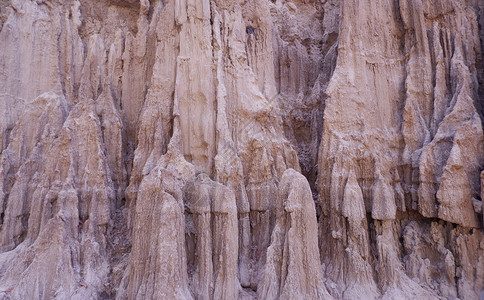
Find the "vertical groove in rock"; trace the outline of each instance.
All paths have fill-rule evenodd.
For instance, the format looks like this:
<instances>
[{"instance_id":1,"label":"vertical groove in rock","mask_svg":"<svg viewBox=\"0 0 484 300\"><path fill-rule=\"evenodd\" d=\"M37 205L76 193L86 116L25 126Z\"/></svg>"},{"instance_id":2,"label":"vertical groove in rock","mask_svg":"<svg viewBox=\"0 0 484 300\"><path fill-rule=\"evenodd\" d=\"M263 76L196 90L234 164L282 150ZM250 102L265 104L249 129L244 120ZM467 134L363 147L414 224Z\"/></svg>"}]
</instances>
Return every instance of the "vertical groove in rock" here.
<instances>
[{"instance_id":1,"label":"vertical groove in rock","mask_svg":"<svg viewBox=\"0 0 484 300\"><path fill-rule=\"evenodd\" d=\"M228 188L211 180L204 175L199 175L195 183L189 187L186 203L188 213L186 225L186 236L189 276L192 294L198 299L234 299L238 297L240 287L237 276L238 246L238 230L237 207L234 193Z\"/></svg>"}]
</instances>

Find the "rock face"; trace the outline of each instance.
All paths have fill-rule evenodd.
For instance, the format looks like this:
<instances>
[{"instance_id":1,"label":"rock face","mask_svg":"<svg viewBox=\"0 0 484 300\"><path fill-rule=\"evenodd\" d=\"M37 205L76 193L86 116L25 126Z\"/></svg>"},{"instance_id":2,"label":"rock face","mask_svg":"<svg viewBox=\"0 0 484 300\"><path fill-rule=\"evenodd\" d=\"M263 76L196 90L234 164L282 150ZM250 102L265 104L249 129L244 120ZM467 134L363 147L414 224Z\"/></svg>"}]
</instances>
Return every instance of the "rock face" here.
<instances>
[{"instance_id":1,"label":"rock face","mask_svg":"<svg viewBox=\"0 0 484 300\"><path fill-rule=\"evenodd\" d=\"M255 0L251 1L201 0L0 0L0 299L351 299L364 297L370 299L478 299L484 296L484 231L482 200L484 196L484 2L479 0L401 0L381 1L359 0Z\"/></svg>"},{"instance_id":2,"label":"rock face","mask_svg":"<svg viewBox=\"0 0 484 300\"><path fill-rule=\"evenodd\" d=\"M263 277L258 287L258 296L262 299L299 299L303 298L318 299L332 299L323 283L319 257L316 214L309 184L303 175L292 169L288 169L284 173L279 186L276 208L276 223L272 233L271 244L267 250L267 258Z\"/></svg>"}]
</instances>

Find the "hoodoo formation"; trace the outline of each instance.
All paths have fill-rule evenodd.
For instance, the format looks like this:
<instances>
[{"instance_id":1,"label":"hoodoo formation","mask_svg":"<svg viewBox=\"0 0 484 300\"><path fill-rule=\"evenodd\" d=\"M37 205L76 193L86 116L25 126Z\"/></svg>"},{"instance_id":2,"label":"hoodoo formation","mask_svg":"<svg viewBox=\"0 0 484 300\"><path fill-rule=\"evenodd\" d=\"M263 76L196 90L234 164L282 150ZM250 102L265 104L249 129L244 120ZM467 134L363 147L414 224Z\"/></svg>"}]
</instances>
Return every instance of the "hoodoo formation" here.
<instances>
[{"instance_id":1,"label":"hoodoo formation","mask_svg":"<svg viewBox=\"0 0 484 300\"><path fill-rule=\"evenodd\" d=\"M0 299L484 299L484 228L482 199L484 195L484 0L0 0Z\"/></svg>"}]
</instances>

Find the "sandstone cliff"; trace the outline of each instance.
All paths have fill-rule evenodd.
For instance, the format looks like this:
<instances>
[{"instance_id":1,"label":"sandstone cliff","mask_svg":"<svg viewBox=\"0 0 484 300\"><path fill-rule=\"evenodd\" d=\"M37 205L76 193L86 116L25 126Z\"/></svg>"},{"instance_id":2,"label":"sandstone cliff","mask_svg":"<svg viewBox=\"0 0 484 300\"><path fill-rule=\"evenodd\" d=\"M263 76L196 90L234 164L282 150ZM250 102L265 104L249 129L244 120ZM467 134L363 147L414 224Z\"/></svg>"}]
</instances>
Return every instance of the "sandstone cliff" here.
<instances>
[{"instance_id":1,"label":"sandstone cliff","mask_svg":"<svg viewBox=\"0 0 484 300\"><path fill-rule=\"evenodd\" d=\"M0 8L0 299L409 299L477 299L484 296L484 230L482 200L484 196L484 2L480 0L250 0L2 0Z\"/></svg>"}]
</instances>

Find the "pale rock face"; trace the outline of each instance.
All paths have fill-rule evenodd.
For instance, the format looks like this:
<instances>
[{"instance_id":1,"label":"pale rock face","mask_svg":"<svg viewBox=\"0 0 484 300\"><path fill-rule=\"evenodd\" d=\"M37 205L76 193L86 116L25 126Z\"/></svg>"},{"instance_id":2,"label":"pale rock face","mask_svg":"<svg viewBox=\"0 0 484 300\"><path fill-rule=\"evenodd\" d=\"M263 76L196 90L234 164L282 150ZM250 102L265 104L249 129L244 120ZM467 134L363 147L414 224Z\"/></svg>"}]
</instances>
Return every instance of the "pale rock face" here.
<instances>
[{"instance_id":1,"label":"pale rock face","mask_svg":"<svg viewBox=\"0 0 484 300\"><path fill-rule=\"evenodd\" d=\"M25 160L18 169L17 174L22 174L22 180L15 180L12 186L7 186L8 199L4 203L4 217L1 230L2 250L2 287L15 286L12 296L16 298L34 298L71 297L75 298L94 297L102 287L109 271L106 243L107 227L110 220L110 213L115 194L104 152L101 127L93 101L80 102L71 109L69 116L65 119L65 99L49 93L39 96L34 102L42 106L26 110L17 124L26 128L15 127L9 140L25 142ZM15 156L9 160L10 146L15 147L16 142L12 142L4 153L7 161L16 162ZM28 145L36 145L32 149L28 149ZM40 126L38 131L31 126ZM37 132L33 137L28 135L33 132Z\"/></svg>"},{"instance_id":2,"label":"pale rock face","mask_svg":"<svg viewBox=\"0 0 484 300\"><path fill-rule=\"evenodd\" d=\"M484 91L484 2L476 0L403 0L381 1L359 0L292 1L159 0L3 0L0 9L0 299L351 299L363 297L369 299L478 299L484 295L484 245L482 200L484 196L484 136L482 126Z\"/></svg>"},{"instance_id":3,"label":"pale rock face","mask_svg":"<svg viewBox=\"0 0 484 300\"><path fill-rule=\"evenodd\" d=\"M237 276L238 246L238 228L237 209L235 195L231 189L210 180L206 174L200 174L194 183L187 186L186 203L187 217L185 234L187 246L189 275L191 282L191 291L196 299L234 299L238 297L240 286Z\"/></svg>"},{"instance_id":4,"label":"pale rock face","mask_svg":"<svg viewBox=\"0 0 484 300\"><path fill-rule=\"evenodd\" d=\"M130 298L143 299L166 299L170 298L177 299L192 299L187 284L187 270L186 253L184 241L184 219L183 208L180 197L181 192L170 171L161 166L153 169L151 173L142 180L139 189L132 231L133 238L131 254L120 289L115 298L120 299Z\"/></svg>"},{"instance_id":5,"label":"pale rock face","mask_svg":"<svg viewBox=\"0 0 484 300\"><path fill-rule=\"evenodd\" d=\"M267 250L267 259L263 277L258 287L258 296L262 299L299 299L303 298L320 299L332 299L324 285L319 260L319 255L317 235L317 224L315 208L309 184L304 176L292 169L288 169L284 173L279 186L276 208L276 223L272 233L271 244Z\"/></svg>"}]
</instances>

